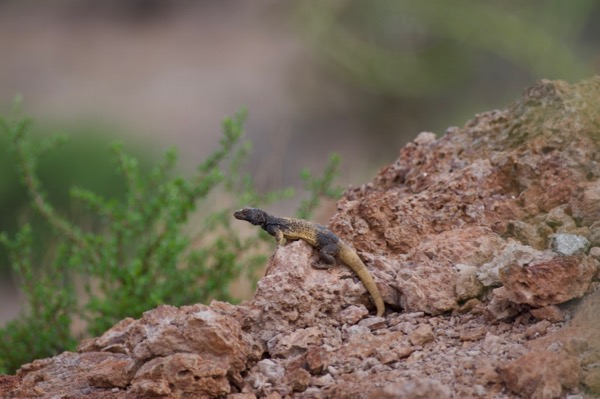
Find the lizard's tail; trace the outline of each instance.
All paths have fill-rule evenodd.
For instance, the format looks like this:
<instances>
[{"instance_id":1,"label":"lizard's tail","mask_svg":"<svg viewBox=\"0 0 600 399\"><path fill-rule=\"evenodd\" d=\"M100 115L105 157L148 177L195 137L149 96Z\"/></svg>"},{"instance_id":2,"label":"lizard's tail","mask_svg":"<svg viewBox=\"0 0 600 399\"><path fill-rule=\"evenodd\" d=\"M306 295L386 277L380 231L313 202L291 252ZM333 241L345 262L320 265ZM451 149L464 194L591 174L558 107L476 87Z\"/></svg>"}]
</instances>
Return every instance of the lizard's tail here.
<instances>
[{"instance_id":1,"label":"lizard's tail","mask_svg":"<svg viewBox=\"0 0 600 399\"><path fill-rule=\"evenodd\" d=\"M357 274L371 296L374 303L377 309L377 316L382 316L385 310L385 306L380 291L370 273L362 261L353 249L344 243L340 246L340 250L338 257L351 269Z\"/></svg>"}]
</instances>

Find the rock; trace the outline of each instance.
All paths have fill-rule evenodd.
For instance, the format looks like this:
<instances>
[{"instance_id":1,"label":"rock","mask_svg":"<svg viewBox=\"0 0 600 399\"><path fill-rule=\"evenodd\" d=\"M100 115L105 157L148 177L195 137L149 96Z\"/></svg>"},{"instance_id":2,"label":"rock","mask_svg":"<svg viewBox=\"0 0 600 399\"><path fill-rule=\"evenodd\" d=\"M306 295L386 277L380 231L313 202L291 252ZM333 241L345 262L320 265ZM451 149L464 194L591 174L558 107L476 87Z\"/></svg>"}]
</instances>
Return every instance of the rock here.
<instances>
[{"instance_id":1,"label":"rock","mask_svg":"<svg viewBox=\"0 0 600 399\"><path fill-rule=\"evenodd\" d=\"M450 389L434 379L424 378L420 378L402 383L396 383L388 385L381 390L376 392L373 397L382 398L387 398L391 399L395 398L418 399L436 398L443 399L452 397L451 391Z\"/></svg>"},{"instance_id":2,"label":"rock","mask_svg":"<svg viewBox=\"0 0 600 399\"><path fill-rule=\"evenodd\" d=\"M479 358L474 367L475 371L475 380L480 384L485 385L497 383L501 380L501 376L498 372L498 367L491 360L484 358Z\"/></svg>"},{"instance_id":3,"label":"rock","mask_svg":"<svg viewBox=\"0 0 600 399\"><path fill-rule=\"evenodd\" d=\"M587 252L590 247L590 243L585 237L573 234L556 234L551 236L551 240L552 250L557 253L561 255L568 256L579 254L583 254Z\"/></svg>"},{"instance_id":4,"label":"rock","mask_svg":"<svg viewBox=\"0 0 600 399\"><path fill-rule=\"evenodd\" d=\"M487 332L487 330L484 326L480 326L475 328L463 331L464 332L459 335L460 340L463 341L476 341L481 339L485 337Z\"/></svg>"},{"instance_id":5,"label":"rock","mask_svg":"<svg viewBox=\"0 0 600 399\"><path fill-rule=\"evenodd\" d=\"M81 354L69 352L65 352L51 359L38 360L22 366L17 373L18 384L14 384L9 391L3 393L3 398L26 398L43 397L43 395L51 395L56 397L72 395L82 397L100 394L113 388L105 386L96 387L90 383L97 378L103 382L115 380L117 384L123 385L117 374L123 372L122 368L116 370L111 377L106 374L107 365L113 359L117 365L123 361L122 355L116 355L111 353L91 352ZM126 398L126 391L121 391L110 396L114 398ZM101 375L96 375L96 366L102 363ZM4 391L0 385L0 392Z\"/></svg>"},{"instance_id":6,"label":"rock","mask_svg":"<svg viewBox=\"0 0 600 399\"><path fill-rule=\"evenodd\" d=\"M230 394L225 398L230 399L254 399L258 398L252 393L232 393L234 394Z\"/></svg>"},{"instance_id":7,"label":"rock","mask_svg":"<svg viewBox=\"0 0 600 399\"><path fill-rule=\"evenodd\" d=\"M229 371L228 365L223 359L219 362L209 356L204 356L188 353L177 353L172 355L154 358L142 365L131 382L130 392L141 397L166 396L174 398L184 398L192 395L198 398L209 398L228 394L232 389L227 375Z\"/></svg>"},{"instance_id":8,"label":"rock","mask_svg":"<svg viewBox=\"0 0 600 399\"><path fill-rule=\"evenodd\" d=\"M565 209L567 207L563 206L558 206L550 210L544 218L544 223L551 227L552 229L556 229L558 231L574 231L577 227L575 220L570 216L568 214Z\"/></svg>"},{"instance_id":9,"label":"rock","mask_svg":"<svg viewBox=\"0 0 600 399\"><path fill-rule=\"evenodd\" d=\"M422 324L409 335L409 339L412 344L417 346L421 346L425 344L434 340L435 336L432 329L430 325L426 324Z\"/></svg>"},{"instance_id":10,"label":"rock","mask_svg":"<svg viewBox=\"0 0 600 399\"><path fill-rule=\"evenodd\" d=\"M312 386L313 385L317 387L325 387L333 384L335 380L334 379L331 374L325 374L325 375L313 378L312 382Z\"/></svg>"},{"instance_id":11,"label":"rock","mask_svg":"<svg viewBox=\"0 0 600 399\"><path fill-rule=\"evenodd\" d=\"M530 313L537 319L542 320L547 320L551 322L559 322L564 320L564 315L562 311L557 306L553 305L549 305L541 308L530 309Z\"/></svg>"},{"instance_id":12,"label":"rock","mask_svg":"<svg viewBox=\"0 0 600 399\"><path fill-rule=\"evenodd\" d=\"M360 326L369 328L372 331L378 330L386 327L386 322L385 318L381 317L372 317L367 319L362 320L357 324Z\"/></svg>"},{"instance_id":13,"label":"rock","mask_svg":"<svg viewBox=\"0 0 600 399\"><path fill-rule=\"evenodd\" d=\"M318 345L322 343L323 338L323 334L317 326L304 329L300 329L287 333L282 333L270 340L267 344L269 352L274 356L281 357L287 357L294 356L301 352L305 352L309 346Z\"/></svg>"},{"instance_id":14,"label":"rock","mask_svg":"<svg viewBox=\"0 0 600 399\"><path fill-rule=\"evenodd\" d=\"M598 203L600 200L600 183L594 179L582 185L582 192L579 196L579 200L574 203L574 213L580 218L588 220L600 220L600 212L598 208Z\"/></svg>"},{"instance_id":15,"label":"rock","mask_svg":"<svg viewBox=\"0 0 600 399\"><path fill-rule=\"evenodd\" d=\"M501 272L512 265L523 267L535 262L540 262L549 261L556 256L550 251L540 251L530 246L524 245L513 241L508 244L499 255L495 257L492 261L482 265L478 273L478 277L482 284L486 286L499 286L503 284L502 280L500 276Z\"/></svg>"},{"instance_id":16,"label":"rock","mask_svg":"<svg viewBox=\"0 0 600 399\"><path fill-rule=\"evenodd\" d=\"M590 247L589 255L594 258L598 260L599 258L600 260L600 247L592 247L591 249Z\"/></svg>"},{"instance_id":17,"label":"rock","mask_svg":"<svg viewBox=\"0 0 600 399\"><path fill-rule=\"evenodd\" d=\"M101 362L95 367L94 372L89 378L90 385L97 387L109 387L124 388L128 386L136 372L137 366L135 360L132 359L124 355L116 355L106 359L107 360Z\"/></svg>"},{"instance_id":18,"label":"rock","mask_svg":"<svg viewBox=\"0 0 600 399\"><path fill-rule=\"evenodd\" d=\"M542 320L528 327L525 331L525 336L529 338L536 337L545 334L548 329L551 325L552 324L550 321L546 320Z\"/></svg>"},{"instance_id":19,"label":"rock","mask_svg":"<svg viewBox=\"0 0 600 399\"><path fill-rule=\"evenodd\" d=\"M129 387L129 391L141 396L162 395L176 398L185 396L188 392L198 397L206 397L229 394L232 385L237 387L242 381L240 373L252 359L258 359L262 352L260 343L242 331L238 321L226 315L220 315L203 304L178 308L161 306L144 314L140 320L126 319L97 339L85 341L79 349L79 354L62 353L54 362L34 363L22 367L20 372L29 383L21 386L22 392L32 392L38 387L48 391L89 393L91 388L106 389ZM55 373L62 376L61 368L71 362L77 371L77 378L73 378L68 387L58 380L55 388L45 387L46 383L39 383ZM116 397L123 392L119 391Z\"/></svg>"},{"instance_id":20,"label":"rock","mask_svg":"<svg viewBox=\"0 0 600 399\"><path fill-rule=\"evenodd\" d=\"M579 374L580 370L578 361L574 356L570 355L564 351L557 352L543 351L533 351L510 363L501 369L501 375L510 390L521 395L533 398L559 398L567 391L577 386L579 382Z\"/></svg>"},{"instance_id":21,"label":"rock","mask_svg":"<svg viewBox=\"0 0 600 399\"><path fill-rule=\"evenodd\" d=\"M401 308L411 312L422 311L432 314L438 314L458 308L459 302L480 294L482 287L474 278L468 269L462 271L455 265L477 265L489 260L493 255L503 244L499 237L489 229L481 228L466 227L433 235L421 242L412 250L411 267L405 267L403 262L378 258L382 262L392 262L398 273L394 284L397 290L403 293L399 303Z\"/></svg>"},{"instance_id":22,"label":"rock","mask_svg":"<svg viewBox=\"0 0 600 399\"><path fill-rule=\"evenodd\" d=\"M344 266L335 267L329 270L320 270L311 266L317 259L316 254L310 246L302 241L295 241L277 250L267 266L269 273L259 283L253 299L253 306L259 309L262 314L263 319L260 327L263 332L270 332L274 334L278 331L288 330L291 325L300 328L312 326L315 319L326 319L331 320L331 324L340 324L335 320L344 320L349 313L342 313L343 309L361 303L370 307L373 306L365 288L351 270ZM330 318L330 314L338 314L337 318Z\"/></svg>"},{"instance_id":23,"label":"rock","mask_svg":"<svg viewBox=\"0 0 600 399\"><path fill-rule=\"evenodd\" d=\"M581 297L588 289L593 278L597 271L597 261L585 256L557 256L550 259L545 257L532 259L530 263L522 264L513 263L500 270L500 278L506 290L508 299L517 304L525 304L536 307L541 307L565 302L574 298Z\"/></svg>"},{"instance_id":24,"label":"rock","mask_svg":"<svg viewBox=\"0 0 600 399\"><path fill-rule=\"evenodd\" d=\"M125 319L99 337L83 341L76 353L67 352L22 366L15 376L0 376L0 398L61 397L121 398L141 397L314 398L341 397L465 397L542 398L575 396L584 390L597 391L600 338L600 291L593 291L600 283L600 163L597 159L600 148L600 77L574 85L540 80L507 109L479 114L462 128L451 128L440 138L425 132L401 149L398 159L380 171L371 182L346 191L329 226L358 251L381 291L388 310L383 318L367 317L374 305L359 279L343 263L329 270L317 270L310 265L318 258L315 250L301 240L278 248L269 262L268 274L259 282L254 297L238 306L215 301L209 306L159 307L136 319ZM593 245L587 255L582 237ZM553 235L555 252L548 250Z\"/></svg>"},{"instance_id":25,"label":"rock","mask_svg":"<svg viewBox=\"0 0 600 399\"><path fill-rule=\"evenodd\" d=\"M340 321L343 325L344 323L351 324L355 324L368 315L368 311L363 307L356 306L352 305L345 309L340 312Z\"/></svg>"},{"instance_id":26,"label":"rock","mask_svg":"<svg viewBox=\"0 0 600 399\"><path fill-rule=\"evenodd\" d=\"M470 299L479 297L484 292L484 287L477 277L478 268L474 266L461 264L454 265L454 268L458 274L456 280L455 293L458 301L466 301Z\"/></svg>"},{"instance_id":27,"label":"rock","mask_svg":"<svg viewBox=\"0 0 600 399\"><path fill-rule=\"evenodd\" d=\"M275 383L282 380L284 376L285 371L283 367L277 363L269 359L265 359L260 361L256 364L258 371L266 377L269 382Z\"/></svg>"},{"instance_id":28,"label":"rock","mask_svg":"<svg viewBox=\"0 0 600 399\"><path fill-rule=\"evenodd\" d=\"M505 287L500 287L493 290L491 299L485 309L487 315L490 320L499 321L508 319L518 314L520 309L510 300L510 294Z\"/></svg>"},{"instance_id":29,"label":"rock","mask_svg":"<svg viewBox=\"0 0 600 399\"><path fill-rule=\"evenodd\" d=\"M321 374L328 366L327 361L328 357L324 354L322 348L315 346L308 348L306 358L306 362L309 372L316 375Z\"/></svg>"},{"instance_id":30,"label":"rock","mask_svg":"<svg viewBox=\"0 0 600 399\"><path fill-rule=\"evenodd\" d=\"M591 393L596 394L600 394L600 367L596 367L588 371L585 375L583 379L583 384L589 389Z\"/></svg>"},{"instance_id":31,"label":"rock","mask_svg":"<svg viewBox=\"0 0 600 399\"><path fill-rule=\"evenodd\" d=\"M285 369L281 360L263 359L250 368L245 378L245 386L244 391L250 390L259 397L267 397L271 395L280 395L277 397L282 397L291 393L291 387L285 383Z\"/></svg>"},{"instance_id":32,"label":"rock","mask_svg":"<svg viewBox=\"0 0 600 399\"><path fill-rule=\"evenodd\" d=\"M287 386L288 384L293 391L298 392L302 392L306 390L308 386L311 381L311 376L309 372L301 368L296 368L286 373L285 379Z\"/></svg>"},{"instance_id":33,"label":"rock","mask_svg":"<svg viewBox=\"0 0 600 399\"><path fill-rule=\"evenodd\" d=\"M19 384L21 384L21 380L18 376L4 375L0 375L0 397L9 397L8 395L16 392L19 388Z\"/></svg>"}]
</instances>

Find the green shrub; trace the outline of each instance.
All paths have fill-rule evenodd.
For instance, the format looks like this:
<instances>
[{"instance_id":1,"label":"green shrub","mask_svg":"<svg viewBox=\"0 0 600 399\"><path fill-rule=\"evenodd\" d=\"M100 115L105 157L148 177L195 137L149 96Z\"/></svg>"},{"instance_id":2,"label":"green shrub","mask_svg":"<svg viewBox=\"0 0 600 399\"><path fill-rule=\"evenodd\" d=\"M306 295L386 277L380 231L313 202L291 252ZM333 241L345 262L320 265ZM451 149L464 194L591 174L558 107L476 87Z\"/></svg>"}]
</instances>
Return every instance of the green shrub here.
<instances>
[{"instance_id":1,"label":"green shrub","mask_svg":"<svg viewBox=\"0 0 600 399\"><path fill-rule=\"evenodd\" d=\"M56 138L61 144L37 159L36 169L39 179L44 182L44 190L47 195L47 200L51 202L58 212L81 223L81 209L69 199L69 190L74 185L82 186L104 196L121 199L125 193L125 182L116 174L111 161L107 144L111 137L117 137L116 129L96 123L74 123L59 128L70 136L68 141ZM9 137L0 133L0 230L12 235L16 234L21 223L26 220L31 224L33 237L32 245L34 254L43 255L43 248L47 248L54 235L50 227L39 214L32 212L27 191L19 180L18 170L14 166L14 160L9 151ZM157 154L146 146L138 145L133 148L134 154L139 160L141 172L147 172L151 165L151 159L155 159ZM28 130L28 135L33 143L42 141L46 136L45 131L58 129L50 126L41 127L37 125ZM6 248L0 245L0 278L7 278L10 270ZM35 259L33 263L37 264L40 259Z\"/></svg>"},{"instance_id":2,"label":"green shrub","mask_svg":"<svg viewBox=\"0 0 600 399\"><path fill-rule=\"evenodd\" d=\"M29 195L33 208L54 231L54 240L45 247L42 255L33 253L31 227L26 223L13 238L3 232L0 240L9 251L12 267L27 301L24 313L0 330L0 370L11 372L32 359L51 356L64 350L73 349L77 340L72 331L73 319L78 318L86 322L86 335L99 335L124 317L140 317L143 312L160 304L182 305L215 299L232 301L228 286L245 271L252 277L257 267L265 262L265 255L255 248L265 236L254 229L251 236L240 236L232 225L231 211L243 205L263 205L293 195L291 188L260 195L255 188L251 176L242 172L251 145L242 138L246 112L241 112L223 122L223 135L218 149L199 165L192 176L186 178L174 175L177 158L176 150L169 150L158 165L146 173L141 170L137 159L127 154L119 142L112 146L116 170L125 182L125 194L117 198L106 198L90 190L79 187L70 188L70 197L86 211L74 222L53 206L37 173L38 158L61 142L54 138L41 143L34 143L29 136L31 120L15 112L11 119L0 118L0 130L8 139L10 151L15 158L19 176ZM319 198L339 196L340 190L332 186L340 158L333 155L322 179L306 171L301 174L310 195L301 205L301 215L308 218L319 203ZM217 194L231 202L220 209L211 209L207 199L218 188ZM202 202L202 217L191 223L190 217ZM86 295L78 294L77 287L83 285Z\"/></svg>"},{"instance_id":3,"label":"green shrub","mask_svg":"<svg viewBox=\"0 0 600 399\"><path fill-rule=\"evenodd\" d=\"M6 235L0 236L0 240L9 247L13 269L16 276L20 277L22 290L26 298L27 306L27 312L17 319L10 322L0 330L0 372L14 371L18 366L28 360L45 357L59 352L65 349L74 347L76 341L70 332L72 315L75 310L75 294L71 283L64 276L65 268L60 262L60 256L41 275L32 267L31 256L31 228L26 224L12 241L7 239Z\"/></svg>"}]
</instances>

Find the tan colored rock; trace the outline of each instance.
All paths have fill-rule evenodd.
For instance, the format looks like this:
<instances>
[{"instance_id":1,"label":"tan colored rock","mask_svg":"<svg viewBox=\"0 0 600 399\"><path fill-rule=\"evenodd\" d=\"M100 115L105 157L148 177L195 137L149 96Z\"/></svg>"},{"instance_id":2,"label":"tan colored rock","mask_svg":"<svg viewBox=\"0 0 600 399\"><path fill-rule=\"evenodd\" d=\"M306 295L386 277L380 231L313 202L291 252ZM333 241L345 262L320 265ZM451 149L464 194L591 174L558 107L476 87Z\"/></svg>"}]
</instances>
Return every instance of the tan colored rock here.
<instances>
[{"instance_id":1,"label":"tan colored rock","mask_svg":"<svg viewBox=\"0 0 600 399\"><path fill-rule=\"evenodd\" d=\"M282 395L278 392L274 391L265 396L265 399L282 399Z\"/></svg>"},{"instance_id":2,"label":"tan colored rock","mask_svg":"<svg viewBox=\"0 0 600 399\"><path fill-rule=\"evenodd\" d=\"M371 318L361 320L358 324L360 326L369 328L369 330L374 331L386 328L387 326L386 319L383 317L369 317Z\"/></svg>"},{"instance_id":3,"label":"tan colored rock","mask_svg":"<svg viewBox=\"0 0 600 399\"><path fill-rule=\"evenodd\" d=\"M412 346L396 346L392 348L390 353L395 357L395 360L402 359L409 357L415 350L416 349ZM386 360L388 359L387 355L386 357L385 356ZM384 362L388 364L388 361Z\"/></svg>"},{"instance_id":4,"label":"tan colored rock","mask_svg":"<svg viewBox=\"0 0 600 399\"><path fill-rule=\"evenodd\" d=\"M537 307L541 307L565 302L571 299L581 297L588 289L593 277L597 273L598 261L586 256L556 256L551 259L534 259L529 263L521 265L514 263L507 266L500 271L500 278L507 291L509 300L518 304L525 304Z\"/></svg>"},{"instance_id":5,"label":"tan colored rock","mask_svg":"<svg viewBox=\"0 0 600 399\"><path fill-rule=\"evenodd\" d=\"M578 227L575 221L566 211L567 205L562 205L554 208L549 211L544 217L544 223L553 229L557 231L564 232L573 231Z\"/></svg>"},{"instance_id":6,"label":"tan colored rock","mask_svg":"<svg viewBox=\"0 0 600 399\"><path fill-rule=\"evenodd\" d=\"M542 320L526 328L525 332L524 332L526 337L531 338L539 337L540 336L546 334L546 333L548 329L552 324L550 321L546 320Z\"/></svg>"},{"instance_id":7,"label":"tan colored rock","mask_svg":"<svg viewBox=\"0 0 600 399\"><path fill-rule=\"evenodd\" d=\"M482 292L482 288L473 275L456 269L456 265L468 263L474 265L481 264L488 260L504 245L501 239L495 233L488 229L468 227L440 233L420 242L412 251L410 267L405 267L404 256L397 258L387 258L380 256L375 257L375 264L383 264L396 271L395 290L403 293L398 299L397 305L407 311L422 311L432 314L437 314L458 308L458 302L477 296Z\"/></svg>"},{"instance_id":8,"label":"tan colored rock","mask_svg":"<svg viewBox=\"0 0 600 399\"><path fill-rule=\"evenodd\" d=\"M563 321L565 316L558 306L554 305L551 305L540 308L536 308L530 309L530 313L538 320L547 320L551 322L558 322Z\"/></svg>"},{"instance_id":9,"label":"tan colored rock","mask_svg":"<svg viewBox=\"0 0 600 399\"><path fill-rule=\"evenodd\" d=\"M324 375L312 378L311 385L312 385L316 387L325 387L333 384L334 383L334 379L331 374L324 374ZM321 396L323 396L322 393Z\"/></svg>"},{"instance_id":10,"label":"tan colored rock","mask_svg":"<svg viewBox=\"0 0 600 399\"><path fill-rule=\"evenodd\" d=\"M482 339L486 336L487 330L484 326L480 326L475 328L463 331L463 332L459 337L461 341L476 341Z\"/></svg>"},{"instance_id":11,"label":"tan colored rock","mask_svg":"<svg viewBox=\"0 0 600 399\"><path fill-rule=\"evenodd\" d=\"M413 345L421 346L425 344L434 340L435 336L431 327L429 324L422 324L410 334L408 338Z\"/></svg>"},{"instance_id":12,"label":"tan colored rock","mask_svg":"<svg viewBox=\"0 0 600 399\"><path fill-rule=\"evenodd\" d=\"M498 366L490 360L486 358L481 358L475 363L474 367L475 381L480 384L485 385L497 383L501 381L501 377L498 371Z\"/></svg>"},{"instance_id":13,"label":"tan colored rock","mask_svg":"<svg viewBox=\"0 0 600 399\"><path fill-rule=\"evenodd\" d=\"M349 268L341 265L329 270L315 269L311 265L319 260L312 247L302 241L296 241L278 249L271 259L268 267L269 273L258 284L257 290L252 302L254 307L260 309L263 320L259 328L265 333L274 335L278 331L287 330L291 325L301 328L313 325L315 319L327 319L333 324L338 324L335 319L328 316L341 313L344 308L361 303L366 306L373 306L365 288L360 281Z\"/></svg>"},{"instance_id":14,"label":"tan colored rock","mask_svg":"<svg viewBox=\"0 0 600 399\"><path fill-rule=\"evenodd\" d=\"M137 325L136 320L131 318L127 318L122 320L107 331L100 337L85 340L79 345L78 350L80 352L100 351L126 354L130 354L132 348L128 344L128 339L131 333L131 329Z\"/></svg>"},{"instance_id":15,"label":"tan colored rock","mask_svg":"<svg viewBox=\"0 0 600 399\"><path fill-rule=\"evenodd\" d=\"M309 346L321 345L323 341L323 333L317 326L304 329L298 329L289 333L282 333L270 340L267 345L272 356L283 357L288 357L297 355L300 352L305 352Z\"/></svg>"},{"instance_id":16,"label":"tan colored rock","mask_svg":"<svg viewBox=\"0 0 600 399\"><path fill-rule=\"evenodd\" d=\"M492 291L491 299L485 308L485 312L489 319L497 321L508 319L518 314L520 310L510 299L511 295L505 287L499 287Z\"/></svg>"},{"instance_id":17,"label":"tan colored rock","mask_svg":"<svg viewBox=\"0 0 600 399\"><path fill-rule=\"evenodd\" d=\"M533 351L510 363L501 369L501 375L510 390L514 392L528 397L541 399L560 398L564 392L569 390L577 386L579 382L579 376L580 370L578 360L573 356L564 351L553 352L549 351Z\"/></svg>"},{"instance_id":18,"label":"tan colored rock","mask_svg":"<svg viewBox=\"0 0 600 399\"><path fill-rule=\"evenodd\" d=\"M51 359L38 360L22 366L17 375L20 384L14 384L10 390L4 394L3 398L32 398L48 396L55 397L65 396L80 397L99 395L96 397L125 398L128 391L111 392L112 387L102 386L94 386L93 381L108 382L112 381L119 385L124 383L117 374L122 373L123 369L116 369L112 375L107 372L107 366L112 358L116 364L122 364L123 357L112 353L90 352L80 354L69 352L65 352ZM96 373L96 369L99 364L103 364L99 374Z\"/></svg>"},{"instance_id":19,"label":"tan colored rock","mask_svg":"<svg viewBox=\"0 0 600 399\"><path fill-rule=\"evenodd\" d=\"M574 202L575 207L574 212L577 216L587 220L600 220L600 211L597 204L600 200L600 181L594 180L582 184L581 186L583 191L579 197L579 201Z\"/></svg>"},{"instance_id":20,"label":"tan colored rock","mask_svg":"<svg viewBox=\"0 0 600 399\"><path fill-rule=\"evenodd\" d=\"M483 265L478 272L478 278L484 286L499 286L503 284L501 273L510 266L515 265L521 267L525 267L534 262L541 262L550 261L557 255L550 251L540 251L528 245L524 245L514 241L510 241L504 248L502 252L489 262Z\"/></svg>"},{"instance_id":21,"label":"tan colored rock","mask_svg":"<svg viewBox=\"0 0 600 399\"><path fill-rule=\"evenodd\" d=\"M320 374L328 367L327 361L328 357L324 353L324 348L314 346L307 349L306 362L310 373L315 374Z\"/></svg>"},{"instance_id":22,"label":"tan colored rock","mask_svg":"<svg viewBox=\"0 0 600 399\"><path fill-rule=\"evenodd\" d=\"M210 359L211 355L204 356L188 353L178 353L162 357L157 357L147 362L140 368L131 382L131 392L142 397L165 396L172 398L185 398L191 395L197 398L211 398L228 394L232 390L227 376L230 366L222 359Z\"/></svg>"},{"instance_id":23,"label":"tan colored rock","mask_svg":"<svg viewBox=\"0 0 600 399\"><path fill-rule=\"evenodd\" d=\"M477 277L478 268L471 265L458 264L454 267L457 272L455 291L457 300L462 302L470 299L479 297L484 292L484 287Z\"/></svg>"},{"instance_id":24,"label":"tan colored rock","mask_svg":"<svg viewBox=\"0 0 600 399\"><path fill-rule=\"evenodd\" d=\"M94 373L90 376L89 381L90 385L97 387L111 387L124 388L128 386L132 379L137 369L136 361L124 355L120 356L112 356L101 362L94 368Z\"/></svg>"},{"instance_id":25,"label":"tan colored rock","mask_svg":"<svg viewBox=\"0 0 600 399\"><path fill-rule=\"evenodd\" d=\"M235 394L231 394L227 395L227 399L257 399L256 395L255 395L252 393L233 393Z\"/></svg>"},{"instance_id":26,"label":"tan colored rock","mask_svg":"<svg viewBox=\"0 0 600 399\"><path fill-rule=\"evenodd\" d=\"M31 381L21 387L23 393L37 390L63 392L91 392L102 389L123 388L142 396L161 395L175 398L184 397L190 392L197 397L208 397L230 393L232 386L240 386L242 382L240 372L246 368L246 363L259 358L262 350L260 343L241 331L241 326L236 319L215 312L205 305L195 305L180 308L161 306L144 314L140 320L126 319L97 339L85 341L79 348L80 354L65 353L54 359L23 366L20 371L24 381ZM57 379L55 387L45 382L53 374L62 375L61 367L66 367L70 362L77 371L76 378L71 379L68 387ZM125 391L117 391L114 397L118 397Z\"/></svg>"},{"instance_id":27,"label":"tan colored rock","mask_svg":"<svg viewBox=\"0 0 600 399\"><path fill-rule=\"evenodd\" d=\"M583 380L583 384L594 394L600 394L600 367L596 367L588 371L584 376Z\"/></svg>"},{"instance_id":28,"label":"tan colored rock","mask_svg":"<svg viewBox=\"0 0 600 399\"><path fill-rule=\"evenodd\" d=\"M400 383L388 384L386 387L376 392L372 397L383 398L387 398L391 399L396 398L417 399L440 398L438 399L451 398L452 396L450 389L434 379L424 378L420 378Z\"/></svg>"},{"instance_id":29,"label":"tan colored rock","mask_svg":"<svg viewBox=\"0 0 600 399\"><path fill-rule=\"evenodd\" d=\"M340 312L340 322L348 324L355 324L368 315L368 311L363 307L362 307L352 305L345 309Z\"/></svg>"},{"instance_id":30,"label":"tan colored rock","mask_svg":"<svg viewBox=\"0 0 600 399\"><path fill-rule=\"evenodd\" d=\"M311 376L309 372L301 368L296 368L285 373L285 378L286 382L294 392L302 392L306 390L308 386L311 381Z\"/></svg>"},{"instance_id":31,"label":"tan colored rock","mask_svg":"<svg viewBox=\"0 0 600 399\"><path fill-rule=\"evenodd\" d=\"M590 247L589 255L594 258L596 259L600 259L600 247L592 247L591 249Z\"/></svg>"}]
</instances>

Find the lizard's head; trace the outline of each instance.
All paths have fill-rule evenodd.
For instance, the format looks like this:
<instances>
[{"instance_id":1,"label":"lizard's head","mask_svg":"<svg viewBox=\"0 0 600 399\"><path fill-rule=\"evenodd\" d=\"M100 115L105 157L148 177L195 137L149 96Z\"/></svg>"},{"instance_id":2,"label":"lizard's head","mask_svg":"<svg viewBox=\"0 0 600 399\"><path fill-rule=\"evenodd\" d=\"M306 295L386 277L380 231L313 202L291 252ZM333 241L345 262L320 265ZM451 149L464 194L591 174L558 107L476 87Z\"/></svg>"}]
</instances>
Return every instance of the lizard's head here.
<instances>
[{"instance_id":1,"label":"lizard's head","mask_svg":"<svg viewBox=\"0 0 600 399\"><path fill-rule=\"evenodd\" d=\"M263 225L267 220L268 214L260 209L254 208L244 208L234 212L234 217L239 220L243 220L248 222L254 225Z\"/></svg>"}]
</instances>

